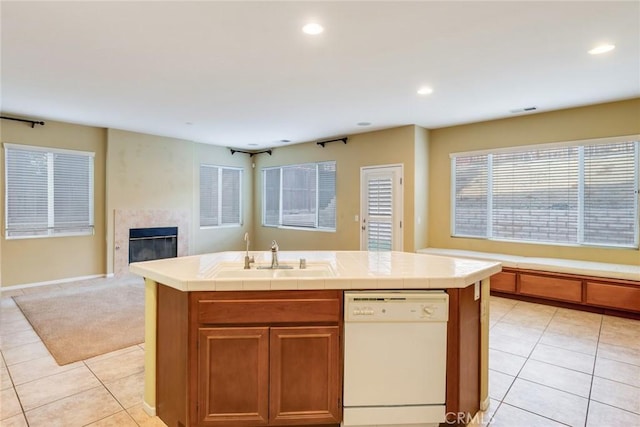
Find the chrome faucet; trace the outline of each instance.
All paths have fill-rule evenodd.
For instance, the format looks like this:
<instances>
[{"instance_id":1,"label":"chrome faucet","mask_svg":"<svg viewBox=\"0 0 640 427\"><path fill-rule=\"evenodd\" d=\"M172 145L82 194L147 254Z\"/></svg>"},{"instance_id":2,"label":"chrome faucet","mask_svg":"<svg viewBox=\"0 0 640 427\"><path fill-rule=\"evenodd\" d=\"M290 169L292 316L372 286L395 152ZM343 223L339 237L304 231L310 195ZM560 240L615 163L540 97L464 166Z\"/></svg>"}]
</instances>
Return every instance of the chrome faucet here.
<instances>
[{"instance_id":1,"label":"chrome faucet","mask_svg":"<svg viewBox=\"0 0 640 427\"><path fill-rule=\"evenodd\" d=\"M244 236L244 240L246 243L246 253L244 259L244 269L250 269L250 264L255 262L254 257L249 257L249 246L250 244L249 235L247 231Z\"/></svg>"},{"instance_id":2,"label":"chrome faucet","mask_svg":"<svg viewBox=\"0 0 640 427\"><path fill-rule=\"evenodd\" d=\"M279 266L278 257L278 253L279 247L276 241L274 240L273 239L271 246L271 255L272 253L271 268L276 270Z\"/></svg>"}]
</instances>

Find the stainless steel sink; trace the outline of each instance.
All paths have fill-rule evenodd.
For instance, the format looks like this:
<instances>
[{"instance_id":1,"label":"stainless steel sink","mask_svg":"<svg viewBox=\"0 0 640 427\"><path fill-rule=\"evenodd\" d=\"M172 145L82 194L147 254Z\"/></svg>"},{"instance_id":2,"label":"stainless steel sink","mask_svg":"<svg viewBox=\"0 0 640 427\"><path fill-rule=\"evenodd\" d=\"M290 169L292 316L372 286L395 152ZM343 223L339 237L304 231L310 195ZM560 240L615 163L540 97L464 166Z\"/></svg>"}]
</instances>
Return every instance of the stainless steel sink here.
<instances>
[{"instance_id":1,"label":"stainless steel sink","mask_svg":"<svg viewBox=\"0 0 640 427\"><path fill-rule=\"evenodd\" d=\"M300 269L299 264L291 262L281 262L279 268L272 269L269 264L258 264L249 269L244 269L242 263L235 263L227 262L218 264L212 273L212 278L226 279L255 279L262 280L282 278L289 278L293 279L298 278L314 278L333 277L336 275L334 269L329 262L306 262L306 268Z\"/></svg>"}]
</instances>

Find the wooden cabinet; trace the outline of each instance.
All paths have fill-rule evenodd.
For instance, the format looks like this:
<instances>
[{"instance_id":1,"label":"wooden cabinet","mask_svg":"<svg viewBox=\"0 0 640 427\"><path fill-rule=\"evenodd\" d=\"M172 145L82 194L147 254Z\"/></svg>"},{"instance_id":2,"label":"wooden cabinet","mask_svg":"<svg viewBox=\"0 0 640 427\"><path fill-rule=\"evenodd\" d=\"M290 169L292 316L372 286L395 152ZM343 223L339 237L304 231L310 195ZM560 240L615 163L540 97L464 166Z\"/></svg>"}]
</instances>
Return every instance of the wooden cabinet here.
<instances>
[{"instance_id":1,"label":"wooden cabinet","mask_svg":"<svg viewBox=\"0 0 640 427\"><path fill-rule=\"evenodd\" d=\"M325 327L272 328L270 336L271 349L270 356L270 423L274 425L299 424L324 424L341 422L340 358L338 352L339 331L337 326Z\"/></svg>"},{"instance_id":2,"label":"wooden cabinet","mask_svg":"<svg viewBox=\"0 0 640 427\"><path fill-rule=\"evenodd\" d=\"M607 307L630 310L640 313L640 286L635 287L610 284L606 283L600 283L592 281L587 281L586 286L586 300L588 304Z\"/></svg>"},{"instance_id":3,"label":"wooden cabinet","mask_svg":"<svg viewBox=\"0 0 640 427\"><path fill-rule=\"evenodd\" d=\"M494 275L490 279L490 289L493 291L516 293L516 273L511 271L503 271Z\"/></svg>"},{"instance_id":4,"label":"wooden cabinet","mask_svg":"<svg viewBox=\"0 0 640 427\"><path fill-rule=\"evenodd\" d=\"M269 418L268 398L269 394L269 327L258 327L254 328L199 328L198 399L198 419L200 424L227 425L232 421L245 422L249 425L267 425Z\"/></svg>"},{"instance_id":5,"label":"wooden cabinet","mask_svg":"<svg viewBox=\"0 0 640 427\"><path fill-rule=\"evenodd\" d=\"M160 285L158 289L158 305L157 402L158 416L170 427L293 425L338 425L342 417L342 338L342 291L195 292L185 293ZM167 321L161 320L162 308L178 309Z\"/></svg>"},{"instance_id":6,"label":"wooden cabinet","mask_svg":"<svg viewBox=\"0 0 640 427\"><path fill-rule=\"evenodd\" d=\"M636 318L640 318L640 281L623 280L563 273L508 268L504 268L502 272L491 276L491 291L501 296L509 296L534 302L539 302L602 313Z\"/></svg>"},{"instance_id":7,"label":"wooden cabinet","mask_svg":"<svg viewBox=\"0 0 640 427\"><path fill-rule=\"evenodd\" d=\"M534 274L520 273L520 286L519 290L521 294L573 302L582 302L582 281L579 279L555 277L550 277Z\"/></svg>"}]
</instances>

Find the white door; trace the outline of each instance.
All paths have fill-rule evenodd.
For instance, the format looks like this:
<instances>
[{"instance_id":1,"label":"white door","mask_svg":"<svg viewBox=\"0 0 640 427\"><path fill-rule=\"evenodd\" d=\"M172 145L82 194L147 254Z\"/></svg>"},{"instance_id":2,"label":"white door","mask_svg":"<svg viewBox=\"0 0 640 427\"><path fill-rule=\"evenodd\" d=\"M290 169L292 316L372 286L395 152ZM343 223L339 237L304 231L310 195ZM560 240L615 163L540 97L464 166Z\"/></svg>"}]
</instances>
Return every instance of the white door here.
<instances>
[{"instance_id":1,"label":"white door","mask_svg":"<svg viewBox=\"0 0 640 427\"><path fill-rule=\"evenodd\" d=\"M385 251L389 250L402 251L402 199L403 193L402 189L403 173L402 165L389 165L391 166L361 167L361 250L376 251Z\"/></svg>"}]
</instances>

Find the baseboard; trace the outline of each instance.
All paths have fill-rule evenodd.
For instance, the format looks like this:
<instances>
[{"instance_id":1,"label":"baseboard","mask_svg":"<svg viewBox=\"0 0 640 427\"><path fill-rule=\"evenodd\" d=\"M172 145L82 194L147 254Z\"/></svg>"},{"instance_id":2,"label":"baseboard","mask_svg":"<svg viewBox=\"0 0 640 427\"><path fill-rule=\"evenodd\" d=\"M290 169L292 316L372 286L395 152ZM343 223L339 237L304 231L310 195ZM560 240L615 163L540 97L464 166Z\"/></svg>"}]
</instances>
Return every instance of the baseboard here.
<instances>
[{"instance_id":1,"label":"baseboard","mask_svg":"<svg viewBox=\"0 0 640 427\"><path fill-rule=\"evenodd\" d=\"M155 406L151 406L145 401L143 401L143 404L142 404L144 412L151 417L156 416L156 410Z\"/></svg>"},{"instance_id":2,"label":"baseboard","mask_svg":"<svg viewBox=\"0 0 640 427\"><path fill-rule=\"evenodd\" d=\"M78 281L109 277L108 275L102 274L97 275L81 276L56 280L39 282L18 285L6 286L1 287L0 291L5 291L22 289L53 285L73 282Z\"/></svg>"},{"instance_id":3,"label":"baseboard","mask_svg":"<svg viewBox=\"0 0 640 427\"><path fill-rule=\"evenodd\" d=\"M115 277L115 274L113 273L109 273L104 277L108 278L112 278Z\"/></svg>"},{"instance_id":4,"label":"baseboard","mask_svg":"<svg viewBox=\"0 0 640 427\"><path fill-rule=\"evenodd\" d=\"M485 411L489 408L490 402L490 397L487 396L487 398L481 402L480 403L480 409L481 411Z\"/></svg>"}]
</instances>

